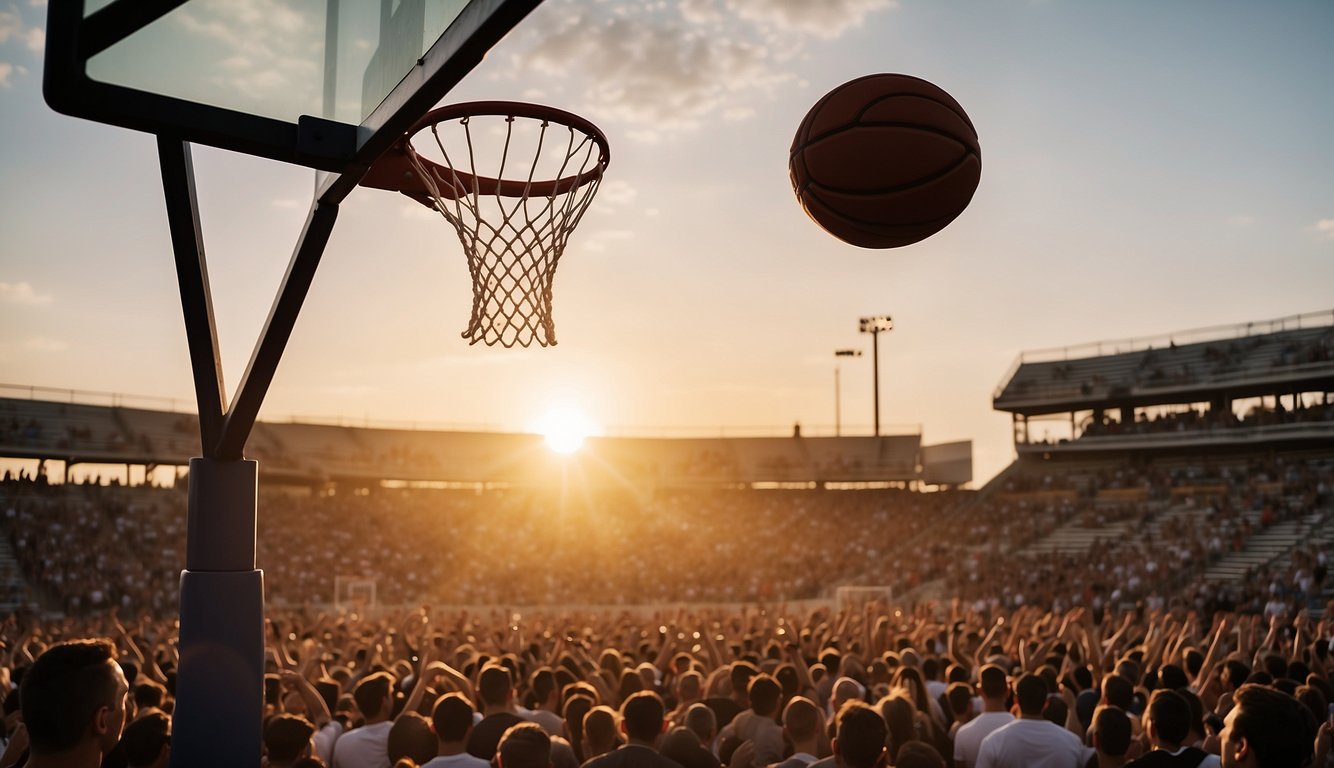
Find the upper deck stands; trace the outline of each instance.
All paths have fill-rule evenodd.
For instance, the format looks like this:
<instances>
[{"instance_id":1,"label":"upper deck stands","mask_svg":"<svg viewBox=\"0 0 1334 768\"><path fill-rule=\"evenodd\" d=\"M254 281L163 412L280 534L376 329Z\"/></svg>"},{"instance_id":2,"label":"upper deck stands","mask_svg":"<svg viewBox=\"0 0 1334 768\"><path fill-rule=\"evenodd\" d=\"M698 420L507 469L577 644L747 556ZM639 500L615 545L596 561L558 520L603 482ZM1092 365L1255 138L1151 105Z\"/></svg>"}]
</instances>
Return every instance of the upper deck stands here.
<instances>
[{"instance_id":1,"label":"upper deck stands","mask_svg":"<svg viewBox=\"0 0 1334 768\"><path fill-rule=\"evenodd\" d=\"M1131 406L1208 400L1208 393L1226 390L1231 398L1273 393L1275 386L1317 389L1334 387L1334 311L1260 323L1179 334L1184 340L1204 334L1205 340L1177 342L1176 336L1121 342L1104 342L1078 348L1025 353L993 397L995 409L1029 415L1115 406Z\"/></svg>"}]
</instances>

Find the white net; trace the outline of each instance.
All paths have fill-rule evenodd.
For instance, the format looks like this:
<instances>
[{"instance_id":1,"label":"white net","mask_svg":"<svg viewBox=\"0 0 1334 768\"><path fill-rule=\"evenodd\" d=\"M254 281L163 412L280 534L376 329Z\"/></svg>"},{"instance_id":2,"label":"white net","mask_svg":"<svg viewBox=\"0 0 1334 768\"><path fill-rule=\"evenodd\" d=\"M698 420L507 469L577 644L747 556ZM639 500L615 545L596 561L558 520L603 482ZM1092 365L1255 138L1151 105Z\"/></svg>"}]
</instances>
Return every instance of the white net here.
<instances>
[{"instance_id":1,"label":"white net","mask_svg":"<svg viewBox=\"0 0 1334 768\"><path fill-rule=\"evenodd\" d=\"M557 344L552 311L552 285L555 271L568 239L596 194L607 159L606 142L581 120L567 126L542 117L480 113L439 121L420 133L430 135L435 146L415 146L407 154L436 208L454 228L467 256L473 285L472 315L463 338L506 347Z\"/></svg>"}]
</instances>

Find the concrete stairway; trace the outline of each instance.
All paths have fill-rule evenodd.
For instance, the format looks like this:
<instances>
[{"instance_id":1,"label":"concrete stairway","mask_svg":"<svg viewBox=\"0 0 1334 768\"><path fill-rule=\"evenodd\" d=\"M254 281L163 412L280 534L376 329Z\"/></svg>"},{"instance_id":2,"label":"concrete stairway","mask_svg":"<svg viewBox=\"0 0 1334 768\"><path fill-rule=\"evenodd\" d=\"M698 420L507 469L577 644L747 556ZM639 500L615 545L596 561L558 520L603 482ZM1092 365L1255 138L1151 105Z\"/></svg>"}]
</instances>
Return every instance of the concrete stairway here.
<instances>
[{"instance_id":1,"label":"concrete stairway","mask_svg":"<svg viewBox=\"0 0 1334 768\"><path fill-rule=\"evenodd\" d=\"M1300 544L1334 541L1334 532L1322 524L1326 515L1321 511L1314 511L1294 520L1277 523L1251 536L1242 551L1226 554L1207 569L1203 577L1208 581L1231 581L1244 579L1250 571L1271 564L1286 566L1290 560L1293 548ZM1257 530L1261 512L1246 512L1245 516Z\"/></svg>"}]
</instances>

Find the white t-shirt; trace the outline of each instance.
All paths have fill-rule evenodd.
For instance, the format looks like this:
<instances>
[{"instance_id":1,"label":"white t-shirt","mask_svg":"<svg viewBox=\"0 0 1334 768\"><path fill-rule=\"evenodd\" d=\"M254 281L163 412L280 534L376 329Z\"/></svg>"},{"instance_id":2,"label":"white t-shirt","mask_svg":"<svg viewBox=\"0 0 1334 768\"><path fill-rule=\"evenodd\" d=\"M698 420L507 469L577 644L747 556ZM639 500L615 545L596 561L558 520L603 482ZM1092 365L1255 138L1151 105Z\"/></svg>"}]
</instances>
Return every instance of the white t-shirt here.
<instances>
[{"instance_id":1,"label":"white t-shirt","mask_svg":"<svg viewBox=\"0 0 1334 768\"><path fill-rule=\"evenodd\" d=\"M976 764L981 742L994 731L1012 722L1015 718L1008 712L984 712L968 722L959 726L954 736L954 759L956 763L962 762L967 768L972 768Z\"/></svg>"},{"instance_id":2,"label":"white t-shirt","mask_svg":"<svg viewBox=\"0 0 1334 768\"><path fill-rule=\"evenodd\" d=\"M336 742L343 732L342 723L333 718L314 734L314 743L316 755L327 763L331 760L332 753Z\"/></svg>"},{"instance_id":3,"label":"white t-shirt","mask_svg":"<svg viewBox=\"0 0 1334 768\"><path fill-rule=\"evenodd\" d=\"M1064 728L1044 719L1024 719L1020 718L994 731L983 739L975 768L1081 768L1094 753L1092 749L1084 747L1077 736Z\"/></svg>"},{"instance_id":4,"label":"white t-shirt","mask_svg":"<svg viewBox=\"0 0 1334 768\"><path fill-rule=\"evenodd\" d=\"M334 750L332 768L390 768L387 746L388 736L393 724L391 720L350 730L336 741Z\"/></svg>"},{"instance_id":5,"label":"white t-shirt","mask_svg":"<svg viewBox=\"0 0 1334 768\"><path fill-rule=\"evenodd\" d=\"M421 766L421 768L489 768L490 763L465 752L459 754L447 756L439 756L434 758Z\"/></svg>"}]
</instances>

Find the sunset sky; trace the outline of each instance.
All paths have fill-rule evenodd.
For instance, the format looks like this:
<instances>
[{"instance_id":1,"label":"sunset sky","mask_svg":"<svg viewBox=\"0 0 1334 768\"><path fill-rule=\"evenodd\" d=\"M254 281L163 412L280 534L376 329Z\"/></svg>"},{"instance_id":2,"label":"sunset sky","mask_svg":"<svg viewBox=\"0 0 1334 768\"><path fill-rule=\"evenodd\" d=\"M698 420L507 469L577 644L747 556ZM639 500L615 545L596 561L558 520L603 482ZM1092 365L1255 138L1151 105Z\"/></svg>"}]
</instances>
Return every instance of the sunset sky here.
<instances>
[{"instance_id":1,"label":"sunset sky","mask_svg":"<svg viewBox=\"0 0 1334 768\"><path fill-rule=\"evenodd\" d=\"M972 439L978 485L1012 460L1009 418L990 409L993 391L1021 351L1334 309L1334 3L1323 0L1281 2L1004 0L547 0L446 100L513 99L542 102L586 116L608 133L613 156L604 187L569 244L555 281L556 348L471 348L462 337L472 296L458 239L440 217L394 193L358 189L347 201L260 418L315 416L531 431L553 407L581 411L605 433L647 435L782 434L798 420L807 434L833 434L835 349L860 348L866 356L841 362L844 433L870 433L872 408L870 338L856 332L860 315L890 314L897 327L881 338L882 422L891 431L921 428L925 444ZM0 383L159 396L189 404L193 392L153 137L57 115L41 101L44 2L0 1ZM860 250L827 236L799 210L787 178L787 155L796 127L811 104L843 81L874 72L903 72L935 82L963 104L980 133L983 179L969 209L943 232L915 246L887 251ZM194 159L227 386L238 382L306 215L314 172L199 147ZM263 20L274 0L236 2Z\"/></svg>"}]
</instances>

